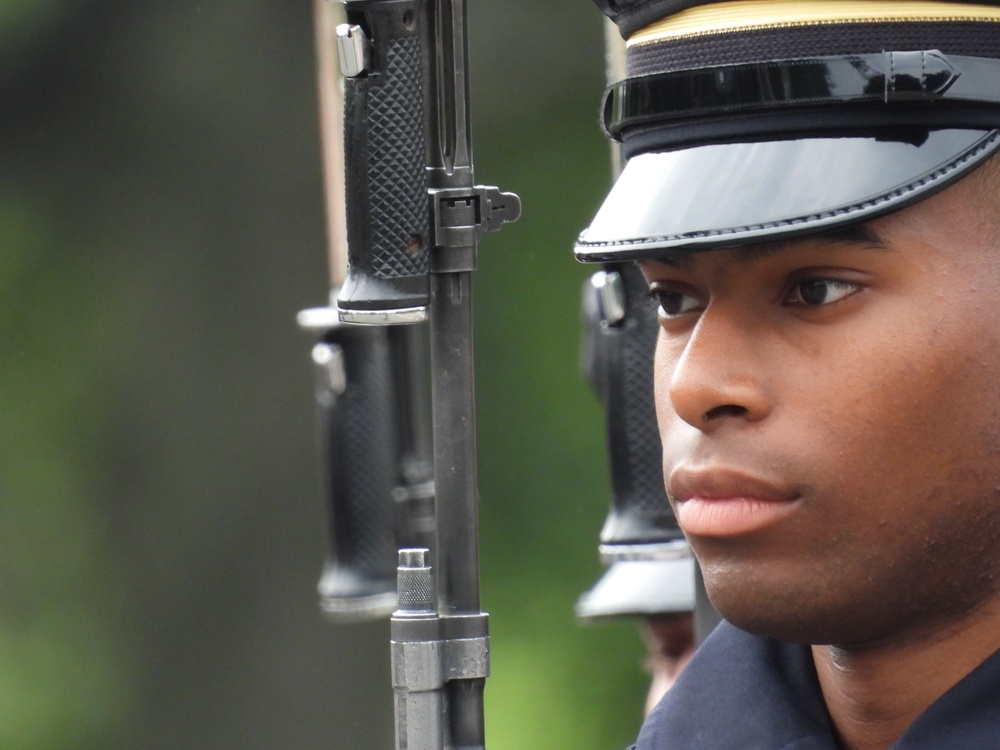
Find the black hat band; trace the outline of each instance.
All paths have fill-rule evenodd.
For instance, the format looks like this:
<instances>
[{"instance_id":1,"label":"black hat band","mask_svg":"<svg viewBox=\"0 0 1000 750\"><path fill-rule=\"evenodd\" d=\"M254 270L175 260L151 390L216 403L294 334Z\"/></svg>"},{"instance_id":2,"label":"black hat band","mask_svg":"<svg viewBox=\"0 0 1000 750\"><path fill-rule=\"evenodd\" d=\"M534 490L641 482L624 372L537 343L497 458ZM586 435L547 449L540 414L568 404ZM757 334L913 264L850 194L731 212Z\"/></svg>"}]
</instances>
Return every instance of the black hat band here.
<instances>
[{"instance_id":1,"label":"black hat band","mask_svg":"<svg viewBox=\"0 0 1000 750\"><path fill-rule=\"evenodd\" d=\"M885 50L939 50L946 54L1000 58L1000 23L964 21L941 22L880 22L798 25L770 28L763 34L759 28L681 37L665 43L634 45L628 49L627 72L629 77L712 66L742 64L761 61L876 53Z\"/></svg>"},{"instance_id":2,"label":"black hat band","mask_svg":"<svg viewBox=\"0 0 1000 750\"><path fill-rule=\"evenodd\" d=\"M885 105L906 105L905 122L926 127L981 126L1000 123L1000 59L946 55L934 50L771 61L673 72L627 79L609 88L604 105L604 124L608 134L617 139L647 125L662 131L658 149L684 144L683 129L672 134L665 126L706 119L732 121L734 137L746 135L738 120L741 115L770 115L772 131L781 128L774 118L782 112L801 112L851 104L851 126L860 129L899 125L899 111ZM956 106L964 108L967 113L956 118ZM724 136L715 128L713 139Z\"/></svg>"}]
</instances>

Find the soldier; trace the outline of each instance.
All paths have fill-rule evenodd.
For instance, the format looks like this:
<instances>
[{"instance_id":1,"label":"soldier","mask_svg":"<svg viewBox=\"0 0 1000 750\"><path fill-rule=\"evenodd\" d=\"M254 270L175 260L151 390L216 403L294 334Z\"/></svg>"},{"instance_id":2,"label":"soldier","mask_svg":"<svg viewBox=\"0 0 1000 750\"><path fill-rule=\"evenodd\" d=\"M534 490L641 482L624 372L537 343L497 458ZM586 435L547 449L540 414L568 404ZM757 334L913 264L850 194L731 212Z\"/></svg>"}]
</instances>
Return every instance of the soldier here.
<instances>
[{"instance_id":1,"label":"soldier","mask_svg":"<svg viewBox=\"0 0 1000 750\"><path fill-rule=\"evenodd\" d=\"M596 0L628 41L628 78L609 90L604 121L610 136L621 140L629 163L575 249L579 259L594 262L638 261L658 308L660 328L653 370L666 494L699 562L711 601L726 620L711 634L643 726L637 750L885 750L1000 747L1000 359L1000 162L991 156L1000 148L1000 8L994 3L816 0Z\"/></svg>"},{"instance_id":2,"label":"soldier","mask_svg":"<svg viewBox=\"0 0 1000 750\"><path fill-rule=\"evenodd\" d=\"M694 560L690 556L671 560L645 560L614 562L592 588L579 598L576 607L577 618L586 623L625 618L638 620L647 654L645 665L650 676L650 683L643 715L647 715L673 685L694 652L695 640L694 626L695 584Z\"/></svg>"}]
</instances>

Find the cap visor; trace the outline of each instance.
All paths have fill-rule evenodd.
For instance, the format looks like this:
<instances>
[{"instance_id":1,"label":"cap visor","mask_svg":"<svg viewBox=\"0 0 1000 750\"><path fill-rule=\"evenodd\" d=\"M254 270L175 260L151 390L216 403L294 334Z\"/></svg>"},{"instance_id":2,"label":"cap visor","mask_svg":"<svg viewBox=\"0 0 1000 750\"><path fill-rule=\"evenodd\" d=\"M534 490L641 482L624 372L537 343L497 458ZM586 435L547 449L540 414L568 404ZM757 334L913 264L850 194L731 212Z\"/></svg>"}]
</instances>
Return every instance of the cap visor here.
<instances>
[{"instance_id":1,"label":"cap visor","mask_svg":"<svg viewBox=\"0 0 1000 750\"><path fill-rule=\"evenodd\" d=\"M695 603L695 562L693 556L671 560L618 562L611 565L593 588L580 597L575 608L577 617L584 620L603 618L647 616L692 611Z\"/></svg>"},{"instance_id":2,"label":"cap visor","mask_svg":"<svg viewBox=\"0 0 1000 750\"><path fill-rule=\"evenodd\" d=\"M708 249L787 238L869 220L917 202L953 182L985 160L1000 146L1000 130L949 129L929 132L921 144L864 137L823 138L705 145L675 151L644 153L631 158L592 223L579 237L575 250L578 259L589 263L656 257L679 251Z\"/></svg>"}]
</instances>

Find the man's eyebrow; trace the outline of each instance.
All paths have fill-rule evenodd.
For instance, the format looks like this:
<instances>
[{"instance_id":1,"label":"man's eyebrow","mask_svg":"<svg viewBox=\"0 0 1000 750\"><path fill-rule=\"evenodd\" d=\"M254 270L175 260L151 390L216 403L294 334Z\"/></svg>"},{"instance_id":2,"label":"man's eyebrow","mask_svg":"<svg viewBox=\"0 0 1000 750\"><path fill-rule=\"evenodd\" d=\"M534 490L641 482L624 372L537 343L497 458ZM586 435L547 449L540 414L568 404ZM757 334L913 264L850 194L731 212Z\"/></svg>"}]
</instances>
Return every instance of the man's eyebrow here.
<instances>
[{"instance_id":1,"label":"man's eyebrow","mask_svg":"<svg viewBox=\"0 0 1000 750\"><path fill-rule=\"evenodd\" d=\"M817 245L838 245L877 249L884 249L886 245L880 234L870 226L865 224L838 227L801 237L734 248L733 251L740 260L753 260L792 248L805 242Z\"/></svg>"},{"instance_id":2,"label":"man's eyebrow","mask_svg":"<svg viewBox=\"0 0 1000 750\"><path fill-rule=\"evenodd\" d=\"M834 228L820 232L790 239L718 249L731 252L741 261L749 261L761 258L790 249L804 242L814 243L818 245L842 245L873 249L884 249L887 245L877 231L867 224L861 224ZM685 252L681 251L646 261L641 261L684 269L690 266L691 258L695 253L704 251Z\"/></svg>"},{"instance_id":3,"label":"man's eyebrow","mask_svg":"<svg viewBox=\"0 0 1000 750\"><path fill-rule=\"evenodd\" d=\"M691 256L695 253L691 252L678 252L673 254L647 259L641 259L634 262L641 268L647 265L658 266L656 265L678 268L686 268L690 266Z\"/></svg>"}]
</instances>

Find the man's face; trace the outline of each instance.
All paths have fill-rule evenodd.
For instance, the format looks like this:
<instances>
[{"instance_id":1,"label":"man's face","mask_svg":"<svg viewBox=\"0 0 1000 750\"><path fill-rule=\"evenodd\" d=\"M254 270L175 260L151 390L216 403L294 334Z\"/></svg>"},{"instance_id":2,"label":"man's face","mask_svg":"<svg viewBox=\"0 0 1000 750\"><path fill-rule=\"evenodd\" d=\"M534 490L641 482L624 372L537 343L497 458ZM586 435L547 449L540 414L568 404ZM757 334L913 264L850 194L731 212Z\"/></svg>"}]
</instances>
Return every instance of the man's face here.
<instances>
[{"instance_id":1,"label":"man's face","mask_svg":"<svg viewBox=\"0 0 1000 750\"><path fill-rule=\"evenodd\" d=\"M747 630L801 642L858 646L895 638L917 637L994 599L1000 583L1000 247L995 247L991 221L982 219L981 181L969 178L929 200L856 229L772 246L689 254L675 261L645 262L641 266L660 304L661 329L655 364L656 398L668 495L702 566L710 597L723 616Z\"/></svg>"}]
</instances>

